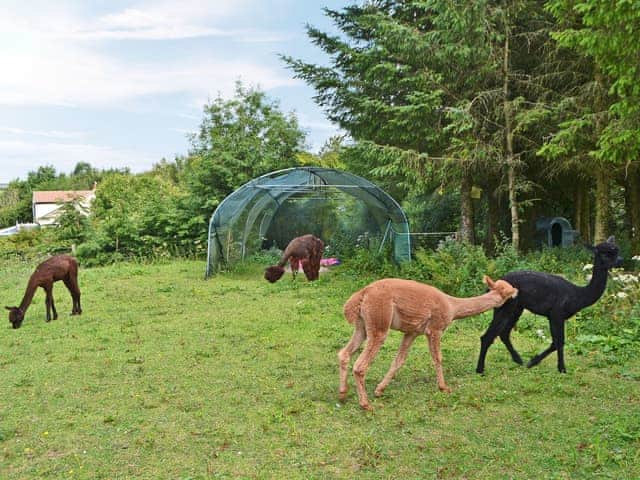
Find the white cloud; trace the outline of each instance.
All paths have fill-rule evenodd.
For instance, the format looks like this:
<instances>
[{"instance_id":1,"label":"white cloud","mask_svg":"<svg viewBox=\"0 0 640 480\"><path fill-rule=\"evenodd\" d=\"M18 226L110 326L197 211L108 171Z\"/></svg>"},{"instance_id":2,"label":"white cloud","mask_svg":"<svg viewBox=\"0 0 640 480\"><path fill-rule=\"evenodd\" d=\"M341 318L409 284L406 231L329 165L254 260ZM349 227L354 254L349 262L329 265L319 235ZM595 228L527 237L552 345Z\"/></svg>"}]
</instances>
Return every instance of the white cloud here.
<instances>
[{"instance_id":1,"label":"white cloud","mask_svg":"<svg viewBox=\"0 0 640 480\"><path fill-rule=\"evenodd\" d=\"M75 131L68 131L50 130L46 131L40 130L29 130L18 128L0 126L0 133L22 136L28 136L43 137L57 139L70 139L83 137L87 135L87 132Z\"/></svg>"},{"instance_id":2,"label":"white cloud","mask_svg":"<svg viewBox=\"0 0 640 480\"><path fill-rule=\"evenodd\" d=\"M231 93L238 78L248 83L258 83L266 89L297 84L297 80L292 79L285 74L268 67L241 61L218 61L207 59L170 60L143 65L126 63L72 46L49 44L28 52L5 53L2 57L5 65L11 65L0 77L0 104L17 105L110 106L135 98L151 95L186 93L194 97L209 97L220 92L225 95Z\"/></svg>"},{"instance_id":3,"label":"white cloud","mask_svg":"<svg viewBox=\"0 0 640 480\"><path fill-rule=\"evenodd\" d=\"M22 5L11 8L0 6L0 31L37 39L73 41L102 40L170 40L200 37L227 37L246 42L267 42L282 41L292 37L276 32L244 28L228 28L228 25L234 25L233 18L238 18L251 10L251 2L246 0L218 1L185 0L164 2L155 0L132 2L128 7L101 15L82 13L54 2L42 4L38 6Z\"/></svg>"},{"instance_id":4,"label":"white cloud","mask_svg":"<svg viewBox=\"0 0 640 480\"><path fill-rule=\"evenodd\" d=\"M216 59L216 52L190 53L191 57L153 56L154 60L142 64L102 48L104 43L95 39L171 39L212 35L238 36L239 40L267 41L271 35L246 30L237 32L220 30L211 24L246 9L246 1L224 2L206 2L191 0L180 2L137 2L134 6L94 18L88 18L73 11L45 5L41 9L14 11L0 6L0 55L3 65L3 73L0 77L0 105L53 105L82 107L125 106L130 100L150 95L183 94L200 99L222 94L230 94L237 79L269 89L298 83L282 68L268 66L260 61Z\"/></svg>"},{"instance_id":5,"label":"white cloud","mask_svg":"<svg viewBox=\"0 0 640 480\"><path fill-rule=\"evenodd\" d=\"M3 166L3 178L9 179L24 176L24 171L35 170L40 166L49 164L54 165L59 172L71 172L78 162L88 162L95 168L118 168L129 167L132 171L137 172L147 170L159 159L144 153L91 144L50 142L42 143L36 143L18 140L0 140L0 156Z\"/></svg>"}]
</instances>

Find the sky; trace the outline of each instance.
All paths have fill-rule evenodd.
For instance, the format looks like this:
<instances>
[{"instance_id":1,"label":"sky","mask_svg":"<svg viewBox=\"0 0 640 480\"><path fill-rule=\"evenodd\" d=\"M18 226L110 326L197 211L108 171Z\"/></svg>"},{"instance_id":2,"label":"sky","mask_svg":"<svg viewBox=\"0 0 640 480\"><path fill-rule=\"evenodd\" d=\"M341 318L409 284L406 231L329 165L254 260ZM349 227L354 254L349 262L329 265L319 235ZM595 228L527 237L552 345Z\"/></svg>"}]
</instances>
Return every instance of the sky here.
<instances>
[{"instance_id":1,"label":"sky","mask_svg":"<svg viewBox=\"0 0 640 480\"><path fill-rule=\"evenodd\" d=\"M327 139L339 132L313 101L313 89L292 75L277 55L284 54L316 63L327 63L328 57L308 40L305 29L306 23L331 32L333 27L321 8L340 9L354 2L343 0L34 0L0 0L0 183L26 177L27 173L45 165L53 165L58 172L70 173L81 160L98 168L129 167L132 172L146 171L163 158L169 159L189 153L188 133L196 131L203 117L203 106L215 97L231 98L236 80L260 88L286 112L294 111L307 135L307 147L316 152Z\"/></svg>"}]
</instances>

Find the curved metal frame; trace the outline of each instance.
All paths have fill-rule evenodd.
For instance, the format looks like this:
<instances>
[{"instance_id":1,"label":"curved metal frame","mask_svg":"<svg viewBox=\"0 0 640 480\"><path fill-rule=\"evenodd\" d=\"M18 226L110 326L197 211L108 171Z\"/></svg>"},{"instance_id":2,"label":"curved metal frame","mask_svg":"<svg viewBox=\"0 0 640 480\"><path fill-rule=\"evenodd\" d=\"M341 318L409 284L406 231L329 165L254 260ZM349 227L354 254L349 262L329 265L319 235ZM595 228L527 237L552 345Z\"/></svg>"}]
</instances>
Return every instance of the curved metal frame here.
<instances>
[{"instance_id":1,"label":"curved metal frame","mask_svg":"<svg viewBox=\"0 0 640 480\"><path fill-rule=\"evenodd\" d=\"M224 264L229 260L224 257L223 247L219 237L218 227L215 223L228 202L240 195L248 189L254 189L264 192L278 205L292 195L307 190L322 190L326 188L335 188L362 201L366 205L376 204L378 209L387 211L387 227L392 224L403 225L406 232L397 232L402 235L393 235L394 247L394 256L398 261L411 260L410 242L409 233L408 221L404 212L396 200L379 187L368 180L348 172L333 169L318 167L294 167L270 172L254 179L241 186L225 198L218 206L210 218L208 232L207 264L205 279L213 274L214 250L214 241ZM269 184L264 180L273 179L280 179L298 172L309 172L309 180L303 183L293 184ZM243 244L247 242L247 232L253 228L253 224L265 208L273 203L266 201L263 208L254 211L258 203L252 206L244 227ZM322 175L323 173L338 175L348 180L337 184L330 184ZM245 209L255 198L257 194L248 196L240 208ZM320 179L322 183L313 183L314 178ZM385 241L388 237L389 229L385 233ZM357 190L366 194L360 195L356 194ZM400 246L399 242L405 242L408 244ZM281 191L281 195L273 194L277 191ZM349 183L348 179L353 179L353 183ZM261 222L265 221L264 217Z\"/></svg>"}]
</instances>

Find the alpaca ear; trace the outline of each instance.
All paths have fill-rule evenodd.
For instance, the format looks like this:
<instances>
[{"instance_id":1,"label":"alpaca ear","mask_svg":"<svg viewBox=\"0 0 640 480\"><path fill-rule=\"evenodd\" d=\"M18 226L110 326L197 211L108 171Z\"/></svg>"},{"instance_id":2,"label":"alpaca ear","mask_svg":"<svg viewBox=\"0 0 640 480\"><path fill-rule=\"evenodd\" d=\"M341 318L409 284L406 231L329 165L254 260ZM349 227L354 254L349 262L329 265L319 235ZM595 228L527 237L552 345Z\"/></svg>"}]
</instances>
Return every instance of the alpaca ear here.
<instances>
[{"instance_id":1,"label":"alpaca ear","mask_svg":"<svg viewBox=\"0 0 640 480\"><path fill-rule=\"evenodd\" d=\"M5 309L10 311L16 308L17 307L13 307L5 306Z\"/></svg>"},{"instance_id":2,"label":"alpaca ear","mask_svg":"<svg viewBox=\"0 0 640 480\"><path fill-rule=\"evenodd\" d=\"M484 283L491 289L492 289L495 287L495 283L489 276L485 275L484 274L483 279Z\"/></svg>"},{"instance_id":3,"label":"alpaca ear","mask_svg":"<svg viewBox=\"0 0 640 480\"><path fill-rule=\"evenodd\" d=\"M611 244L615 245L615 236L610 236L607 240L606 242Z\"/></svg>"}]
</instances>

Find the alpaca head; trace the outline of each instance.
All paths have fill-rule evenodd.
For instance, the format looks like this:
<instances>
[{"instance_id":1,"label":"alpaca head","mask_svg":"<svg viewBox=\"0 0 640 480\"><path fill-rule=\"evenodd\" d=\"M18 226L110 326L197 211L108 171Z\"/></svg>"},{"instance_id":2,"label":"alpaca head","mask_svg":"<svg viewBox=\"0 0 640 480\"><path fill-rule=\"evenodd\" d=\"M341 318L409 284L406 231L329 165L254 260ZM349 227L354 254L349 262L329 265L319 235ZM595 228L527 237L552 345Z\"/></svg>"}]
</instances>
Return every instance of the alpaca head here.
<instances>
[{"instance_id":1,"label":"alpaca head","mask_svg":"<svg viewBox=\"0 0 640 480\"><path fill-rule=\"evenodd\" d=\"M624 259L619 254L619 250L615 242L615 237L611 236L606 241L599 244L594 247L588 246L588 247L594 254L594 266L601 266L607 268L607 269L621 267Z\"/></svg>"},{"instance_id":2,"label":"alpaca head","mask_svg":"<svg viewBox=\"0 0 640 480\"><path fill-rule=\"evenodd\" d=\"M7 306L5 307L9 312L9 319L14 329L20 328L22 322L24 318L24 312L20 308L16 307L11 307Z\"/></svg>"},{"instance_id":3,"label":"alpaca head","mask_svg":"<svg viewBox=\"0 0 640 480\"><path fill-rule=\"evenodd\" d=\"M266 268L265 271L264 278L271 283L274 283L280 279L284 275L285 271L283 267L276 265Z\"/></svg>"},{"instance_id":4,"label":"alpaca head","mask_svg":"<svg viewBox=\"0 0 640 480\"><path fill-rule=\"evenodd\" d=\"M485 283L491 292L498 293L501 299L501 303L497 306L500 306L510 299L515 298L518 294L518 289L514 287L509 283L503 280L493 281L489 276L485 275L483 278L484 283Z\"/></svg>"}]
</instances>

